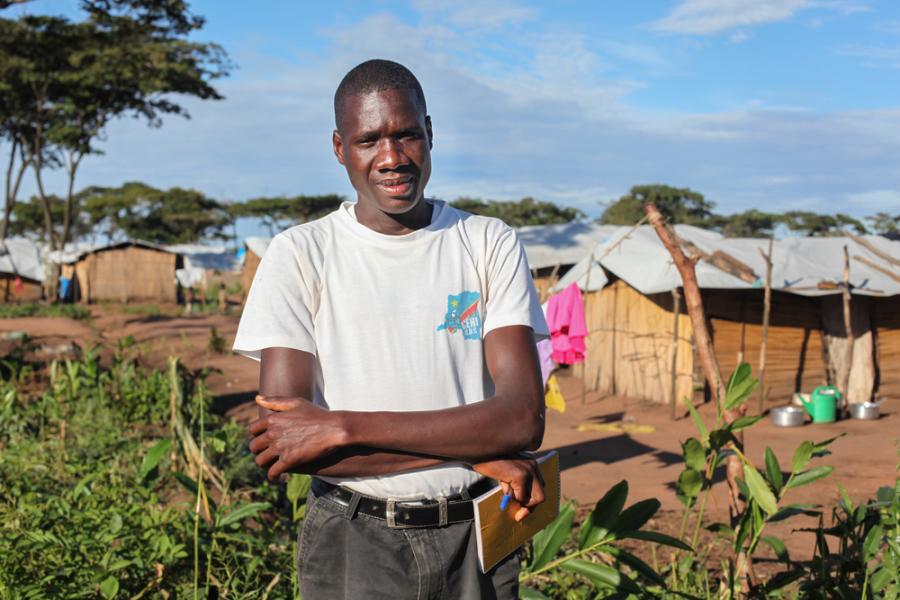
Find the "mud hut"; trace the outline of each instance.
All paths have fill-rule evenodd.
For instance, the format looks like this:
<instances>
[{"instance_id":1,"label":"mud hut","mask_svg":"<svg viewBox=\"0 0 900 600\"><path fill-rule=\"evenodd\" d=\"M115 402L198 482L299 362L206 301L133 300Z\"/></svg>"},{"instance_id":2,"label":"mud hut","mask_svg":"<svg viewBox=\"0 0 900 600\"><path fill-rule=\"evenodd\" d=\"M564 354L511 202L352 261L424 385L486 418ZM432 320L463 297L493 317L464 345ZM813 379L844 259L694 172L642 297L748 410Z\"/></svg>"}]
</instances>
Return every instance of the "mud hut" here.
<instances>
[{"instance_id":1,"label":"mud hut","mask_svg":"<svg viewBox=\"0 0 900 600\"><path fill-rule=\"evenodd\" d=\"M820 384L850 382L846 390L849 402L861 402L876 396L900 396L900 371L892 367L900 357L900 260L900 243L876 236L857 238L790 238L773 242L771 299L766 356L765 387L767 401L783 405L795 392L809 392ZM680 298L676 299L681 280L665 249L649 226L631 230L625 227L602 241L554 286L555 291L575 282L585 293L588 357L582 373L587 389L663 402L681 401L704 393L704 384L692 343L692 328ZM768 252L768 240L724 238L716 233L688 226L675 227L685 252L698 258L696 268L718 360L727 374L742 360L759 372L759 352L763 329L765 261L762 254ZM843 278L845 245L850 262L848 314L853 335L848 337L844 319Z\"/></svg>"},{"instance_id":2,"label":"mud hut","mask_svg":"<svg viewBox=\"0 0 900 600\"><path fill-rule=\"evenodd\" d=\"M23 238L15 238L0 242L0 302L8 303L31 302L41 300L43 296L44 271L41 261L41 254L37 245L30 240Z\"/></svg>"},{"instance_id":3,"label":"mud hut","mask_svg":"<svg viewBox=\"0 0 900 600\"><path fill-rule=\"evenodd\" d=\"M176 279L176 270L183 267L183 257L161 246L147 242L134 240L99 247L80 253L74 258L63 259L63 277L70 278L70 300L85 303L105 301L131 302L135 301L173 303L178 301L178 285Z\"/></svg>"},{"instance_id":4,"label":"mud hut","mask_svg":"<svg viewBox=\"0 0 900 600\"><path fill-rule=\"evenodd\" d=\"M242 271L241 282L243 291L245 298L249 291L262 257L264 254L272 238L254 237L249 237L245 239L245 256Z\"/></svg>"}]
</instances>

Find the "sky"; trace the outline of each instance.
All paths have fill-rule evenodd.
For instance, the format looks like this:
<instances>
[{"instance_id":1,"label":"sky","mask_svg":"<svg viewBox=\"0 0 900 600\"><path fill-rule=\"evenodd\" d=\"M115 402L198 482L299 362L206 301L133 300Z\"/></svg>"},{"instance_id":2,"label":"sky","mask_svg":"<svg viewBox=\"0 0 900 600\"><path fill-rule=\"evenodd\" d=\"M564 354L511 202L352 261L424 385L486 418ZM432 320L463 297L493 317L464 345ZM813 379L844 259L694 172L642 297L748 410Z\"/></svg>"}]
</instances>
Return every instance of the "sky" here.
<instances>
[{"instance_id":1,"label":"sky","mask_svg":"<svg viewBox=\"0 0 900 600\"><path fill-rule=\"evenodd\" d=\"M427 195L448 200L463 196L507 200L530 196L580 208L593 218L635 184L662 183L701 191L724 214L746 210L844 212L861 218L882 211L900 214L900 4L894 0L694 0L625 2L492 0L327 2L193 0L191 9L208 20L196 39L220 43L237 68L216 84L225 101L183 101L192 118L169 117L158 130L130 117L112 123L105 132L104 155L85 160L77 187L142 181L157 187L194 187L220 200L242 200L258 196L337 193L355 197L331 150L333 92L347 70L369 58L388 58L407 65L422 82L434 126L433 172ZM8 11L76 14L77 0L38 0ZM51 188L65 189L61 176L49 178Z\"/></svg>"}]
</instances>

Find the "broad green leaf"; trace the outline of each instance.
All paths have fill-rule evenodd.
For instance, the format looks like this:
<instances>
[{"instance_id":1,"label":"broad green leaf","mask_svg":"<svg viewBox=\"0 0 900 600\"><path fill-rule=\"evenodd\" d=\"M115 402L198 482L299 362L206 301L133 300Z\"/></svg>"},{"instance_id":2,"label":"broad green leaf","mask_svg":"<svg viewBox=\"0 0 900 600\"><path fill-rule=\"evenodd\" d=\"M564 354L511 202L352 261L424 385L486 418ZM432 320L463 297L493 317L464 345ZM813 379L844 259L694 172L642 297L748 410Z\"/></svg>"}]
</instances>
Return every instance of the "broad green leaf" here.
<instances>
[{"instance_id":1,"label":"broad green leaf","mask_svg":"<svg viewBox=\"0 0 900 600\"><path fill-rule=\"evenodd\" d=\"M819 516L821 512L814 509L818 508L818 505L806 504L792 504L782 508L773 516L768 519L769 522L775 522L783 520L799 514L803 514L807 516Z\"/></svg>"},{"instance_id":2,"label":"broad green leaf","mask_svg":"<svg viewBox=\"0 0 900 600\"><path fill-rule=\"evenodd\" d=\"M706 467L706 455L705 450L700 442L694 438L688 438L682 445L684 459L687 466L692 469L699 472L703 472Z\"/></svg>"},{"instance_id":3,"label":"broad green leaf","mask_svg":"<svg viewBox=\"0 0 900 600\"><path fill-rule=\"evenodd\" d=\"M891 571L887 568L881 567L874 572L870 579L872 591L876 594L880 594L892 577Z\"/></svg>"},{"instance_id":4,"label":"broad green leaf","mask_svg":"<svg viewBox=\"0 0 900 600\"><path fill-rule=\"evenodd\" d=\"M846 433L842 433L834 437L814 444L813 445L813 450L812 457L819 457L828 455L830 453L827 449L833 442L842 437L846 435Z\"/></svg>"},{"instance_id":5,"label":"broad green leaf","mask_svg":"<svg viewBox=\"0 0 900 600\"><path fill-rule=\"evenodd\" d=\"M629 578L617 570L604 564L596 563L581 559L573 559L562 563L561 568L581 575L587 578L598 587L608 587L625 590L634 593L640 593L640 588Z\"/></svg>"},{"instance_id":6,"label":"broad green leaf","mask_svg":"<svg viewBox=\"0 0 900 600\"><path fill-rule=\"evenodd\" d=\"M770 447L767 446L765 450L765 460L766 474L769 481L772 485L776 494L780 494L783 484L783 477L777 457Z\"/></svg>"},{"instance_id":7,"label":"broad green leaf","mask_svg":"<svg viewBox=\"0 0 900 600\"><path fill-rule=\"evenodd\" d=\"M751 369L748 363L741 363L732 374L727 385L724 405L726 410L731 410L740 406L752 392L758 384L758 379L751 377Z\"/></svg>"},{"instance_id":8,"label":"broad green leaf","mask_svg":"<svg viewBox=\"0 0 900 600\"><path fill-rule=\"evenodd\" d=\"M104 599L111 600L116 596L119 590L119 581L113 576L109 576L99 585L100 592Z\"/></svg>"},{"instance_id":9,"label":"broad green leaf","mask_svg":"<svg viewBox=\"0 0 900 600\"><path fill-rule=\"evenodd\" d=\"M686 398L685 403L688 407L693 423L704 441L708 439L709 435L708 430L699 414L691 401Z\"/></svg>"},{"instance_id":10,"label":"broad green leaf","mask_svg":"<svg viewBox=\"0 0 900 600\"><path fill-rule=\"evenodd\" d=\"M665 587L667 585L663 577L654 571L652 567L636 556L623 549L610 547L609 553L616 557L620 563L625 564L636 572L642 575L656 584Z\"/></svg>"},{"instance_id":11,"label":"broad green leaf","mask_svg":"<svg viewBox=\"0 0 900 600\"><path fill-rule=\"evenodd\" d=\"M657 532L649 531L639 531L624 532L621 536L623 538L628 538L654 542L660 544L677 548L691 552L692 548L687 544L671 536Z\"/></svg>"},{"instance_id":12,"label":"broad green leaf","mask_svg":"<svg viewBox=\"0 0 900 600\"><path fill-rule=\"evenodd\" d=\"M885 505L889 505L893 502L895 493L896 493L894 488L887 486L882 486L877 490L876 495L876 500L881 503L884 503Z\"/></svg>"},{"instance_id":13,"label":"broad green leaf","mask_svg":"<svg viewBox=\"0 0 900 600\"><path fill-rule=\"evenodd\" d=\"M771 535L766 535L761 537L761 540L771 547L778 559L784 562L789 562L790 559L788 551L783 541L778 538Z\"/></svg>"},{"instance_id":14,"label":"broad green leaf","mask_svg":"<svg viewBox=\"0 0 900 600\"><path fill-rule=\"evenodd\" d=\"M733 542L733 549L737 550L743 547L744 542L748 539L751 529L752 512L749 510L745 510L741 516L740 520L736 529L736 533Z\"/></svg>"},{"instance_id":15,"label":"broad green leaf","mask_svg":"<svg viewBox=\"0 0 900 600\"><path fill-rule=\"evenodd\" d=\"M752 369L748 363L743 362L735 367L729 378L729 380L726 386L726 391L729 391L742 384L752 376Z\"/></svg>"},{"instance_id":16,"label":"broad green leaf","mask_svg":"<svg viewBox=\"0 0 900 600\"><path fill-rule=\"evenodd\" d=\"M308 492L311 485L312 480L310 476L305 474L292 474L288 482L286 493L288 500L292 503L304 498Z\"/></svg>"},{"instance_id":17,"label":"broad green leaf","mask_svg":"<svg viewBox=\"0 0 900 600\"><path fill-rule=\"evenodd\" d=\"M690 508L701 491L703 484L703 478L699 472L691 468L685 468L680 475L676 483L677 493L678 498L686 507Z\"/></svg>"},{"instance_id":18,"label":"broad green leaf","mask_svg":"<svg viewBox=\"0 0 900 600\"><path fill-rule=\"evenodd\" d=\"M187 475L178 471L174 471L173 475L178 482L194 496L198 493L198 485L196 481Z\"/></svg>"},{"instance_id":19,"label":"broad green leaf","mask_svg":"<svg viewBox=\"0 0 900 600\"><path fill-rule=\"evenodd\" d=\"M747 428L753 425L765 417L763 415L746 415L740 417L728 426L728 429L733 432Z\"/></svg>"},{"instance_id":20,"label":"broad green leaf","mask_svg":"<svg viewBox=\"0 0 900 600\"><path fill-rule=\"evenodd\" d=\"M133 561L130 560L120 559L108 567L108 571L113 572L124 568L131 565Z\"/></svg>"},{"instance_id":21,"label":"broad green leaf","mask_svg":"<svg viewBox=\"0 0 900 600\"><path fill-rule=\"evenodd\" d=\"M767 581L764 588L766 592L771 592L776 591L788 585L801 578L806 574L803 568L798 568L789 571L785 571L777 574Z\"/></svg>"},{"instance_id":22,"label":"broad green leaf","mask_svg":"<svg viewBox=\"0 0 900 600\"><path fill-rule=\"evenodd\" d=\"M792 473L797 473L807 466L813 454L814 446L810 441L804 441L797 449L794 454L792 461Z\"/></svg>"},{"instance_id":23,"label":"broad green leaf","mask_svg":"<svg viewBox=\"0 0 900 600\"><path fill-rule=\"evenodd\" d=\"M623 480L615 485L596 503L595 507L585 519L580 528L578 538L578 549L583 549L600 541L607 535L613 524L621 512L628 495L628 482Z\"/></svg>"},{"instance_id":24,"label":"broad green leaf","mask_svg":"<svg viewBox=\"0 0 900 600\"><path fill-rule=\"evenodd\" d=\"M519 600L550 600L549 597L538 591L532 588L521 586L519 589Z\"/></svg>"},{"instance_id":25,"label":"broad green leaf","mask_svg":"<svg viewBox=\"0 0 900 600\"><path fill-rule=\"evenodd\" d=\"M750 498L751 494L749 488L743 478L737 477L736 479L736 483L738 487L741 494L746 498Z\"/></svg>"},{"instance_id":26,"label":"broad green leaf","mask_svg":"<svg viewBox=\"0 0 900 600\"><path fill-rule=\"evenodd\" d=\"M883 530L882 526L880 524L873 527L866 536L863 545L864 560L868 561L875 557L881 545Z\"/></svg>"},{"instance_id":27,"label":"broad green leaf","mask_svg":"<svg viewBox=\"0 0 900 600\"><path fill-rule=\"evenodd\" d=\"M832 473L834 468L831 466L818 466L795 475L790 481L787 487L790 488L794 488L802 486L822 478L826 477Z\"/></svg>"},{"instance_id":28,"label":"broad green leaf","mask_svg":"<svg viewBox=\"0 0 900 600\"><path fill-rule=\"evenodd\" d=\"M139 472L139 480L143 481L157 466L163 458L171 445L171 440L167 439L161 439L150 449L144 457Z\"/></svg>"},{"instance_id":29,"label":"broad green leaf","mask_svg":"<svg viewBox=\"0 0 900 600\"><path fill-rule=\"evenodd\" d=\"M770 516L776 513L778 509L777 502L772 492L759 472L747 462L744 466L745 481L752 497L762 509Z\"/></svg>"},{"instance_id":30,"label":"broad green leaf","mask_svg":"<svg viewBox=\"0 0 900 600\"><path fill-rule=\"evenodd\" d=\"M658 499L647 499L638 502L623 511L619 516L612 529L615 533L626 532L632 532L640 529L659 509L661 505Z\"/></svg>"},{"instance_id":31,"label":"broad green leaf","mask_svg":"<svg viewBox=\"0 0 900 600\"><path fill-rule=\"evenodd\" d=\"M262 511L272 507L268 502L255 502L244 504L233 510L221 518L218 524L221 527L225 527L233 523L255 516Z\"/></svg>"},{"instance_id":32,"label":"broad green leaf","mask_svg":"<svg viewBox=\"0 0 900 600\"><path fill-rule=\"evenodd\" d=\"M710 445L717 450L725 446L736 439L727 427L725 428L712 431L709 436Z\"/></svg>"},{"instance_id":33,"label":"broad green leaf","mask_svg":"<svg viewBox=\"0 0 900 600\"><path fill-rule=\"evenodd\" d=\"M533 552L531 569L536 570L542 567L555 557L562 545L569 536L574 516L574 505L570 502L562 507L557 517L545 528L536 534L533 539Z\"/></svg>"},{"instance_id":34,"label":"broad green leaf","mask_svg":"<svg viewBox=\"0 0 900 600\"><path fill-rule=\"evenodd\" d=\"M730 526L724 523L714 523L704 528L707 530L730 541L734 540L735 533L734 529Z\"/></svg>"}]
</instances>

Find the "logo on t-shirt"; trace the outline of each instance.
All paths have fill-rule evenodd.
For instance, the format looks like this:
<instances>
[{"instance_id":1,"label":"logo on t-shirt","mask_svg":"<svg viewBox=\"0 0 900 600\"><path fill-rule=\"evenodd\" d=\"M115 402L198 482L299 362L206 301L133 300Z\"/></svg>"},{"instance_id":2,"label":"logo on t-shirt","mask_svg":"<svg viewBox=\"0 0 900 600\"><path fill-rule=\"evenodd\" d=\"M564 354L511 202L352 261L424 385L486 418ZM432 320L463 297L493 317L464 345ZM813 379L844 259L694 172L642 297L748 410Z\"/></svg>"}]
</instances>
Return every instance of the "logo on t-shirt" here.
<instances>
[{"instance_id":1,"label":"logo on t-shirt","mask_svg":"<svg viewBox=\"0 0 900 600\"><path fill-rule=\"evenodd\" d=\"M481 293L472 291L464 291L456 295L448 295L448 304L444 322L437 327L437 331L447 330L452 335L457 329L462 331L465 340L481 340L482 319L478 308Z\"/></svg>"}]
</instances>

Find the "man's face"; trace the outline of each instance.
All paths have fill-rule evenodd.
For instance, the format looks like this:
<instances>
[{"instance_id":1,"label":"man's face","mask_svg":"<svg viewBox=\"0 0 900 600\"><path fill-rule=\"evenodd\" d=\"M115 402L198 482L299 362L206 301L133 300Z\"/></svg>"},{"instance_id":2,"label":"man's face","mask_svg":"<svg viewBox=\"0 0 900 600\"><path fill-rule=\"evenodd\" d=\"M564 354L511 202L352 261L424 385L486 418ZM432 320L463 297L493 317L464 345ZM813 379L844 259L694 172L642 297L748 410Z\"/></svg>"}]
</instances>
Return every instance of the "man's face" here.
<instances>
[{"instance_id":1,"label":"man's face","mask_svg":"<svg viewBox=\"0 0 900 600\"><path fill-rule=\"evenodd\" d=\"M432 144L431 120L419 109L414 91L409 90L386 90L352 96L346 99L341 130L333 133L334 152L339 162L345 166L359 201L389 214L402 214L414 208L424 198L424 191L431 172L430 152Z\"/></svg>"}]
</instances>

